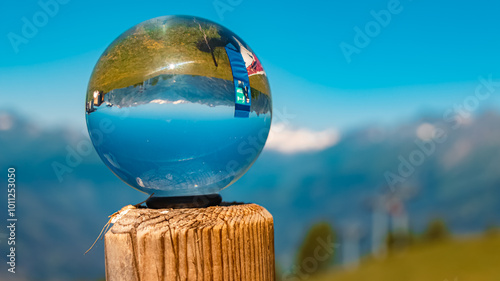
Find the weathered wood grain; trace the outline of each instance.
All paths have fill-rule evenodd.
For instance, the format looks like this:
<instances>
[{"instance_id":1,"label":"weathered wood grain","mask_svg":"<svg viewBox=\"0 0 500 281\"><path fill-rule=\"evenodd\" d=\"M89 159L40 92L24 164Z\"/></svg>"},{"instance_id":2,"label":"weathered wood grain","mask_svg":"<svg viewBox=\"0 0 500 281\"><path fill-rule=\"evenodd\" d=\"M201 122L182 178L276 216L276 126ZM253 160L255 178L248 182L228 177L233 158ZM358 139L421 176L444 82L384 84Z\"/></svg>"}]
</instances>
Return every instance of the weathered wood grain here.
<instances>
[{"instance_id":1,"label":"weathered wood grain","mask_svg":"<svg viewBox=\"0 0 500 281\"><path fill-rule=\"evenodd\" d=\"M106 280L111 281L134 281L205 280L224 281L228 280L241 281L275 281L274 256L274 229L272 216L266 209L255 204L225 204L227 205L204 208L176 209L151 209L141 208L131 210L118 220L105 236L105 252Z\"/></svg>"}]
</instances>

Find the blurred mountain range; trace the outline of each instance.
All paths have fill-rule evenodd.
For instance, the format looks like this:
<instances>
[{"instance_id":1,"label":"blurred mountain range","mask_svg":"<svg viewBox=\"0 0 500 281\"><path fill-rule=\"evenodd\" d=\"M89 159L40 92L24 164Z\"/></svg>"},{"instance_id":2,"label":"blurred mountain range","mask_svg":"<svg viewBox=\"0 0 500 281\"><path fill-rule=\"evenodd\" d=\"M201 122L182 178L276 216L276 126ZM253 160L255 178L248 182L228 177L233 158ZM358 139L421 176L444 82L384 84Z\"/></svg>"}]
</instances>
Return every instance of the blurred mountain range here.
<instances>
[{"instance_id":1,"label":"blurred mountain range","mask_svg":"<svg viewBox=\"0 0 500 281\"><path fill-rule=\"evenodd\" d=\"M495 111L486 111L476 116L456 122L448 122L431 114L393 126L367 126L344 132L339 142L334 146L319 152L286 154L265 150L249 172L235 184L221 193L225 201L255 202L267 208L275 218L277 260L286 265L292 261L296 250L308 228L317 221L329 220L337 231L354 222L361 227L363 253L369 252L372 210L380 195L401 194L412 231L421 232L432 218L442 218L454 234L465 234L481 231L490 226L500 224L500 114ZM88 255L83 256L107 220L107 216L127 204L134 204L144 200L147 196L127 186L111 173L91 148L87 133L68 128L41 129L29 120L12 111L0 110L4 124L0 126L1 168L5 173L3 179L7 182L7 168L15 166L17 183L17 212L18 220L17 239L18 261L16 278L34 280L94 280L104 277L103 242L99 243ZM7 253L4 228L0 244L2 253ZM0 200L6 202L6 192L0 192ZM5 223L7 216L5 211L0 214ZM0 278L4 279L6 270L1 270Z\"/></svg>"}]
</instances>

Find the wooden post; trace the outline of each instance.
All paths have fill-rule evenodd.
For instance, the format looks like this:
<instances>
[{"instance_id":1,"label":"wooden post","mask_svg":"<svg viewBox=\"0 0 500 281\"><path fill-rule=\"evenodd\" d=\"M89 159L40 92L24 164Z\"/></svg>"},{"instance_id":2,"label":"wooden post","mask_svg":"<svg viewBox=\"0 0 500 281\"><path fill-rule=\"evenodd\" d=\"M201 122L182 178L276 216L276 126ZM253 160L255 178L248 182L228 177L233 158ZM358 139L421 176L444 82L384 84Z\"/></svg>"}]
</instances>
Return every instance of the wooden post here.
<instances>
[{"instance_id":1,"label":"wooden post","mask_svg":"<svg viewBox=\"0 0 500 281\"><path fill-rule=\"evenodd\" d=\"M269 281L275 281L274 238L273 218L267 210L257 204L234 204L202 208L176 209L150 209L144 208L132 209L119 219L105 236L105 254L106 280L110 281L201 280Z\"/></svg>"}]
</instances>

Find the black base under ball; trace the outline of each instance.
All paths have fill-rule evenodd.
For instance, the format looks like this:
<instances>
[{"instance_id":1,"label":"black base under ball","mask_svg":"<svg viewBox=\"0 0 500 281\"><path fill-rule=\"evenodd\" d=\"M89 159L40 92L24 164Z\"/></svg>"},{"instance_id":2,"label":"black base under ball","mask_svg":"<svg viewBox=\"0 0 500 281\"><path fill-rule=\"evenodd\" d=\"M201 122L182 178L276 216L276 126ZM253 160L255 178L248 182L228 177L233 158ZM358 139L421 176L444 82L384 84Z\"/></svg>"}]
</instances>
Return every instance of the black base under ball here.
<instances>
[{"instance_id":1,"label":"black base under ball","mask_svg":"<svg viewBox=\"0 0 500 281\"><path fill-rule=\"evenodd\" d=\"M173 208L201 208L218 205L222 202L222 197L218 194L211 194L209 195L186 196L168 197L152 197L145 201L148 208L156 209Z\"/></svg>"}]
</instances>

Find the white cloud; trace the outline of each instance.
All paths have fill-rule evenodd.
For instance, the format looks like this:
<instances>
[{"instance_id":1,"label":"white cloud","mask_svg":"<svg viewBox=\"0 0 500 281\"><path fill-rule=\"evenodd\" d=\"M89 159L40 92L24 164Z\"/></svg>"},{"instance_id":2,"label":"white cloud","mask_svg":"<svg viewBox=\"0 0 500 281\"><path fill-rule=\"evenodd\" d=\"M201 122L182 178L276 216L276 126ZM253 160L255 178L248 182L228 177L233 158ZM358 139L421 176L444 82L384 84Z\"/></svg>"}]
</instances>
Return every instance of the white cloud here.
<instances>
[{"instance_id":1,"label":"white cloud","mask_svg":"<svg viewBox=\"0 0 500 281\"><path fill-rule=\"evenodd\" d=\"M288 127L281 123L273 124L273 125L266 144L266 149L280 151L278 152L289 154L304 152L323 150L336 144L341 139L338 131L331 129L320 131L313 131L304 128L294 129Z\"/></svg>"}]
</instances>

